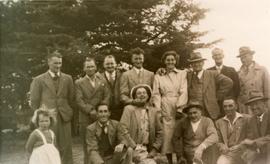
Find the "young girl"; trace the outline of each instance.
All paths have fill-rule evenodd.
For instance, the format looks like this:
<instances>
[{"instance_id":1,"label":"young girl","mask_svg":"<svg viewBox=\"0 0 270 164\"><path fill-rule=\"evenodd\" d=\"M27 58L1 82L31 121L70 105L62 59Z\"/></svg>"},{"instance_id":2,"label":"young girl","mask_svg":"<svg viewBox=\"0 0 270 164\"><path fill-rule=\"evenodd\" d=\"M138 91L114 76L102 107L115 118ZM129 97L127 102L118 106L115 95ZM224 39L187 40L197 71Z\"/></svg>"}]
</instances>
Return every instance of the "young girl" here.
<instances>
[{"instance_id":1,"label":"young girl","mask_svg":"<svg viewBox=\"0 0 270 164\"><path fill-rule=\"evenodd\" d=\"M55 136L52 130L50 130L50 127L53 123L53 119L50 117L48 112L43 110L38 110L36 114L36 123L38 128L33 131L30 135L28 140L26 144L26 149L31 155L29 160L29 164L61 164L60 156L58 151L54 145L55 143Z\"/></svg>"}]
</instances>

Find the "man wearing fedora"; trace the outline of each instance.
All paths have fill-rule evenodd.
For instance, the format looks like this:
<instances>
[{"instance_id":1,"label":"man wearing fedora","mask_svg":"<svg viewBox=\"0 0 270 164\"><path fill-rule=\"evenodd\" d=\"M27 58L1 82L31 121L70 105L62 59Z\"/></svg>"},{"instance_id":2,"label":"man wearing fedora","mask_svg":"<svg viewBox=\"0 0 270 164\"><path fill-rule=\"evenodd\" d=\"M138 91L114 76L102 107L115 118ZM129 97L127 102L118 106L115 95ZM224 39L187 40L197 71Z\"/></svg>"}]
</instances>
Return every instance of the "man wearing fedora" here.
<instances>
[{"instance_id":1,"label":"man wearing fedora","mask_svg":"<svg viewBox=\"0 0 270 164\"><path fill-rule=\"evenodd\" d=\"M199 52L195 52L197 53L192 53L189 60L188 60L192 68L192 71L187 74L188 84L188 92L189 102L192 101L198 101L203 107L203 115L209 117L213 120L216 120L222 116L225 116L221 112L220 108L218 104L218 101L222 101L227 94L231 89L233 85L233 84L232 80L224 75L220 74L216 71L210 70L205 70L203 69L204 63L205 58L204 60Z\"/></svg>"},{"instance_id":2,"label":"man wearing fedora","mask_svg":"<svg viewBox=\"0 0 270 164\"><path fill-rule=\"evenodd\" d=\"M265 103L267 99L262 96L261 92L255 91L251 91L250 94L248 101L247 100L246 105L250 105L250 108L253 113L253 115L250 119L248 124L247 133L247 139L241 142L240 147L242 147L245 151L242 157L248 164L269 164L270 162L270 112Z\"/></svg>"},{"instance_id":3,"label":"man wearing fedora","mask_svg":"<svg viewBox=\"0 0 270 164\"><path fill-rule=\"evenodd\" d=\"M228 92L228 96L232 98L237 99L238 96L240 91L239 79L238 74L234 68L232 67L227 66L223 64L224 54L223 50L219 48L214 48L212 51L212 59L214 60L215 64L216 65L207 69L211 70L215 70L224 75L230 78L233 82L233 86L229 93ZM222 102L221 101L220 106L222 106Z\"/></svg>"},{"instance_id":4,"label":"man wearing fedora","mask_svg":"<svg viewBox=\"0 0 270 164\"><path fill-rule=\"evenodd\" d=\"M253 60L253 56L255 53L255 51L251 50L250 47L244 46L239 48L239 55L236 57L239 57L242 63L242 65L238 73L239 74L240 86L240 93L238 99L240 113L251 113L250 109L245 104L248 100L249 96L249 92L255 90L261 93L264 97L269 99L270 97L270 77L268 72L266 68L258 64ZM270 102L268 99L267 106L270 107Z\"/></svg>"},{"instance_id":5,"label":"man wearing fedora","mask_svg":"<svg viewBox=\"0 0 270 164\"><path fill-rule=\"evenodd\" d=\"M208 148L212 145L218 142L218 136L213 122L210 118L202 116L203 107L200 102L190 102L188 106L182 110L187 114L187 117L183 118L176 126L172 140L174 148L176 152L178 163L185 163L189 164L198 163L205 163L209 164L213 162L211 162L211 156L214 154L209 154Z\"/></svg>"}]
</instances>

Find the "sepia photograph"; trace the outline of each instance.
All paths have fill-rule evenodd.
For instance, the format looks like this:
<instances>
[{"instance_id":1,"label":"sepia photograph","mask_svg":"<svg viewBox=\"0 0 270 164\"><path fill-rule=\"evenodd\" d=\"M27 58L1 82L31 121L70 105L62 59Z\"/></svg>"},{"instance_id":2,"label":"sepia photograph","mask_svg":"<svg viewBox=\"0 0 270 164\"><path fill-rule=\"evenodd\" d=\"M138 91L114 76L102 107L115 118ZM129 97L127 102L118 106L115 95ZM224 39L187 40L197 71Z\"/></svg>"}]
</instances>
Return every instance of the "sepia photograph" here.
<instances>
[{"instance_id":1,"label":"sepia photograph","mask_svg":"<svg viewBox=\"0 0 270 164\"><path fill-rule=\"evenodd\" d=\"M270 0L112 0L0 0L0 52L1 56L0 151L0 164L270 164Z\"/></svg>"}]
</instances>

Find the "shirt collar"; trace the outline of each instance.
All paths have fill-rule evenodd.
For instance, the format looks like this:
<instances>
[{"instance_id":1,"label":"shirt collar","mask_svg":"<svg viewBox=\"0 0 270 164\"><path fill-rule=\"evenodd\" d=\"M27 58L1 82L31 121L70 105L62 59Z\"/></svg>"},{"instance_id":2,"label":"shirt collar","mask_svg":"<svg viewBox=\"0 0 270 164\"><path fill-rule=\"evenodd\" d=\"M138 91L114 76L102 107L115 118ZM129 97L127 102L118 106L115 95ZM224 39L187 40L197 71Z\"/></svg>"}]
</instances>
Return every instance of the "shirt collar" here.
<instances>
[{"instance_id":1,"label":"shirt collar","mask_svg":"<svg viewBox=\"0 0 270 164\"><path fill-rule=\"evenodd\" d=\"M219 66L216 65L216 67L215 65L216 69L220 69L220 71L223 67L223 64Z\"/></svg>"},{"instance_id":2,"label":"shirt collar","mask_svg":"<svg viewBox=\"0 0 270 164\"><path fill-rule=\"evenodd\" d=\"M175 68L169 72L168 73L172 72L177 73L180 71L176 68Z\"/></svg>"},{"instance_id":3,"label":"shirt collar","mask_svg":"<svg viewBox=\"0 0 270 164\"><path fill-rule=\"evenodd\" d=\"M111 75L113 77L117 76L116 75L116 71L114 71L111 73L110 73L107 71L105 71L106 76L109 77Z\"/></svg>"},{"instance_id":4,"label":"shirt collar","mask_svg":"<svg viewBox=\"0 0 270 164\"><path fill-rule=\"evenodd\" d=\"M189 121L192 122L190 123L194 125L195 124L199 124L201 122L202 118L201 118L196 122Z\"/></svg>"},{"instance_id":5,"label":"shirt collar","mask_svg":"<svg viewBox=\"0 0 270 164\"><path fill-rule=\"evenodd\" d=\"M204 70L202 70L198 72L197 77L200 78L202 77ZM195 70L194 73L195 74L196 74Z\"/></svg>"},{"instance_id":6,"label":"shirt collar","mask_svg":"<svg viewBox=\"0 0 270 164\"><path fill-rule=\"evenodd\" d=\"M263 119L263 117L265 113L264 112L261 116L257 116L257 119L258 117L261 123Z\"/></svg>"},{"instance_id":7,"label":"shirt collar","mask_svg":"<svg viewBox=\"0 0 270 164\"><path fill-rule=\"evenodd\" d=\"M93 80L87 75L86 74L87 79L91 81L95 81L96 77L96 75L95 73Z\"/></svg>"},{"instance_id":8,"label":"shirt collar","mask_svg":"<svg viewBox=\"0 0 270 164\"><path fill-rule=\"evenodd\" d=\"M55 77L55 73L54 73L50 70L48 70L48 71L50 75L50 76L54 78ZM58 72L56 73L59 78L60 76L60 72Z\"/></svg>"},{"instance_id":9,"label":"shirt collar","mask_svg":"<svg viewBox=\"0 0 270 164\"><path fill-rule=\"evenodd\" d=\"M103 124L98 121L98 124L102 129L103 125ZM105 125L108 126L109 126L109 121L107 121Z\"/></svg>"},{"instance_id":10,"label":"shirt collar","mask_svg":"<svg viewBox=\"0 0 270 164\"><path fill-rule=\"evenodd\" d=\"M236 115L232 123L233 124L240 118L245 117L240 113L236 112ZM230 121L227 116L225 116L222 118L230 123Z\"/></svg>"},{"instance_id":11,"label":"shirt collar","mask_svg":"<svg viewBox=\"0 0 270 164\"><path fill-rule=\"evenodd\" d=\"M141 71L143 71L143 67L139 69L135 67L134 68L137 74L138 73Z\"/></svg>"}]
</instances>

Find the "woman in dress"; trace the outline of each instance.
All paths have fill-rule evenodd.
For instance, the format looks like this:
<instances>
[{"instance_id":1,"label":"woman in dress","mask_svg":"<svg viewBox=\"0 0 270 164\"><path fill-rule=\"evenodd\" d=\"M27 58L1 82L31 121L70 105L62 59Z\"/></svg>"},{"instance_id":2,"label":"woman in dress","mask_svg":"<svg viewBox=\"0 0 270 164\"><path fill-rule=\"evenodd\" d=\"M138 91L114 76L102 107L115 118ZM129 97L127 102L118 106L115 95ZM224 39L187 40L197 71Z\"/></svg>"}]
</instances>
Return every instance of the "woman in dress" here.
<instances>
[{"instance_id":1,"label":"woman in dress","mask_svg":"<svg viewBox=\"0 0 270 164\"><path fill-rule=\"evenodd\" d=\"M60 156L58 151L55 146L55 140L56 142L55 136L52 130L50 130L50 126L52 125L53 121L54 120L50 117L48 112L43 110L38 110L35 112L36 116L36 123L38 128L33 131L30 135L26 144L26 148L27 152L31 154L29 160L29 164L61 164Z\"/></svg>"},{"instance_id":2,"label":"woman in dress","mask_svg":"<svg viewBox=\"0 0 270 164\"><path fill-rule=\"evenodd\" d=\"M153 98L152 100L155 107L160 109L161 111L163 127L163 136L164 134L163 142L162 151L167 157L169 164L172 164L172 159L173 147L171 142L175 127L175 116L177 111L182 112L183 107L186 105L188 99L187 90L187 86L186 71L176 69L176 65L179 57L175 51L168 51L163 54L162 58L162 62L165 66L166 72L164 75L156 74L154 78L153 91Z\"/></svg>"}]
</instances>

